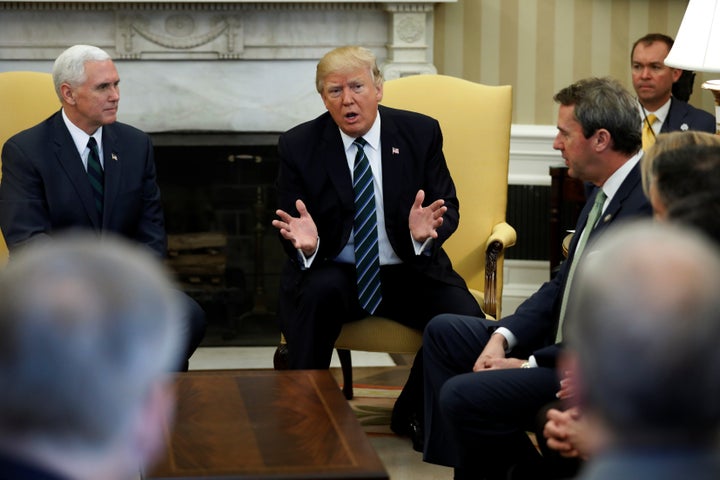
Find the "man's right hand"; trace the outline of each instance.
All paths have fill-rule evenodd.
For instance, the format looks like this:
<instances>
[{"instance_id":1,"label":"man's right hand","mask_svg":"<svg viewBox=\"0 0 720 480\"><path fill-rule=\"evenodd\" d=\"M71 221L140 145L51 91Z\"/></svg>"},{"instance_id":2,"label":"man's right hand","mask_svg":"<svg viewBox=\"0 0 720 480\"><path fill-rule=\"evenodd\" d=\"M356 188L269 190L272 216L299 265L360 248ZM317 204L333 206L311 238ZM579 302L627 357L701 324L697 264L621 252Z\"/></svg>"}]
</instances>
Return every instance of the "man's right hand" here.
<instances>
[{"instance_id":1,"label":"man's right hand","mask_svg":"<svg viewBox=\"0 0 720 480\"><path fill-rule=\"evenodd\" d=\"M293 217L285 211L280 209L276 210L276 215L280 218L272 221L272 226L278 229L282 237L291 242L294 248L301 250L306 257L310 256L315 253L318 245L318 232L315 224L304 203L298 199L295 204L300 217Z\"/></svg>"},{"instance_id":2,"label":"man's right hand","mask_svg":"<svg viewBox=\"0 0 720 480\"><path fill-rule=\"evenodd\" d=\"M476 361L473 367L474 372L496 368L511 368L508 366L501 365L507 360L512 360L505 358L505 351L507 347L507 341L503 335L496 333L490 336L490 338L485 347ZM518 366L513 366L514 368Z\"/></svg>"}]
</instances>

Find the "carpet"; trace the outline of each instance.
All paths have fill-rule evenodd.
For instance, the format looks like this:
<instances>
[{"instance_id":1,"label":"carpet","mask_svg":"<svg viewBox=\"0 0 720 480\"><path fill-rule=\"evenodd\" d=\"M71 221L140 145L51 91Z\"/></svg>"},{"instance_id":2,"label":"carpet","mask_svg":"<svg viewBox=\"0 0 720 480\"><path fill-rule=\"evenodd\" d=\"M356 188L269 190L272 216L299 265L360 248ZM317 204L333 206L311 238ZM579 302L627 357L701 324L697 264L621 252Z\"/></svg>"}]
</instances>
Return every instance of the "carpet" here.
<instances>
[{"instance_id":1,"label":"carpet","mask_svg":"<svg viewBox=\"0 0 720 480\"><path fill-rule=\"evenodd\" d=\"M402 387L398 386L384 386L360 384L354 384L354 398L349 403L366 433L370 435L394 435L390 429L390 422L391 414L394 403L401 391Z\"/></svg>"}]
</instances>

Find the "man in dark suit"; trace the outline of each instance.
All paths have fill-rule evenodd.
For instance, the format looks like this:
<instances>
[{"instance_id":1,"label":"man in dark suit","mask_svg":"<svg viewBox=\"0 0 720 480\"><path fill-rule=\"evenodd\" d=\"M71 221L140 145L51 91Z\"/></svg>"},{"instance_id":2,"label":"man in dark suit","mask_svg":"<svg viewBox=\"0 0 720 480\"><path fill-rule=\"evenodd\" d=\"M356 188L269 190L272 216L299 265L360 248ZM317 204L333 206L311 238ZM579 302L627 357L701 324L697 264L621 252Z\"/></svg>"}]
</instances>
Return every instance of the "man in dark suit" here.
<instances>
[{"instance_id":1,"label":"man in dark suit","mask_svg":"<svg viewBox=\"0 0 720 480\"><path fill-rule=\"evenodd\" d=\"M160 258L165 258L167 240L151 141L148 135L133 127L116 121L119 98L119 76L113 61L107 53L94 46L76 45L67 49L56 59L53 69L53 81L62 105L61 110L39 124L10 138L2 148L2 181L0 185L0 225L10 252L32 242L40 241L64 230L83 229L123 236L147 247ZM188 296L179 292L186 305L188 346L186 360L179 368L187 370L187 360L203 338L205 329L205 316L200 306ZM97 149L93 156L88 142L93 138Z\"/></svg>"},{"instance_id":2,"label":"man in dark suit","mask_svg":"<svg viewBox=\"0 0 720 480\"><path fill-rule=\"evenodd\" d=\"M558 132L553 147L562 152L571 176L593 184L594 188L578 222L568 258L554 277L518 307L515 313L496 322L453 314L440 315L431 320L424 333L426 433L424 461L455 467L455 479L506 479L510 468L536 460L537 452L525 432L532 429L534 417L541 407L553 400L560 387L556 361L561 348L564 310L572 285L573 266L579 241L587 239L587 245L577 258L587 255L595 239L612 225L628 218L651 215L651 207L642 190L639 162L641 154L636 101L616 80L591 78L574 83L558 92L554 98L559 103ZM596 221L586 227L597 198Z\"/></svg>"},{"instance_id":3,"label":"man in dark suit","mask_svg":"<svg viewBox=\"0 0 720 480\"><path fill-rule=\"evenodd\" d=\"M696 108L672 95L673 86L681 77L683 70L666 66L664 62L674 42L671 37L658 33L649 33L634 42L631 53L631 68L633 88L636 92L643 124L652 123L652 131L648 140L643 142L643 148L647 150L655 135L662 132L694 130L706 131L712 133L716 133L716 120L713 115L703 110Z\"/></svg>"},{"instance_id":4,"label":"man in dark suit","mask_svg":"<svg viewBox=\"0 0 720 480\"><path fill-rule=\"evenodd\" d=\"M326 54L317 65L316 86L328 112L285 133L279 140L280 163L277 185L279 200L278 218L271 223L278 231L289 258L282 273L278 314L281 328L287 340L290 369L324 369L329 367L334 344L343 324L374 313L422 330L433 315L447 311L482 316L482 311L461 277L454 271L442 245L458 227L459 206L453 182L442 152L442 134L437 121L421 114L378 106L382 96L382 77L373 54L364 47L340 47ZM376 217L371 230L377 232L381 302L362 308L358 295L355 243L361 244L354 235L355 196L353 185L355 164L363 161L362 151L371 166ZM395 405L392 426L397 433L413 435L416 449L422 440L417 424L422 413L422 393L404 390ZM418 379L413 385L422 386L421 357L417 356L410 375ZM367 142L363 148L353 142L361 136Z\"/></svg>"}]
</instances>

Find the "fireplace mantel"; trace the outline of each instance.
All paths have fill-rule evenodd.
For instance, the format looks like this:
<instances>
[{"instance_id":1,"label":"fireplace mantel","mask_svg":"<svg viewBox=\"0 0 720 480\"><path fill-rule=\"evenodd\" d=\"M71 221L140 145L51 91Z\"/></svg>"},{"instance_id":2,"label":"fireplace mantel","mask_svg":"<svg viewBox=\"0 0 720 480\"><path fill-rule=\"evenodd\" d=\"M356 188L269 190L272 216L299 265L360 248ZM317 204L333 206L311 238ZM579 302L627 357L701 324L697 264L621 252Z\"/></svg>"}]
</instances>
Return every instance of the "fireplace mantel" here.
<instances>
[{"instance_id":1,"label":"fireplace mantel","mask_svg":"<svg viewBox=\"0 0 720 480\"><path fill-rule=\"evenodd\" d=\"M436 4L453 2L457 0L281 0L259 1L240 0L219 2L200 0L178 2L101 0L97 1L42 1L0 2L0 71L24 69L50 71L55 57L68 46L79 43L93 44L107 50L116 61L122 80L120 120L152 132L183 130L279 132L322 112L324 108L314 88L314 71L317 61L325 52L339 45L356 44L366 46L376 53L386 79L421 73L436 73L432 58L434 8Z\"/></svg>"}]
</instances>

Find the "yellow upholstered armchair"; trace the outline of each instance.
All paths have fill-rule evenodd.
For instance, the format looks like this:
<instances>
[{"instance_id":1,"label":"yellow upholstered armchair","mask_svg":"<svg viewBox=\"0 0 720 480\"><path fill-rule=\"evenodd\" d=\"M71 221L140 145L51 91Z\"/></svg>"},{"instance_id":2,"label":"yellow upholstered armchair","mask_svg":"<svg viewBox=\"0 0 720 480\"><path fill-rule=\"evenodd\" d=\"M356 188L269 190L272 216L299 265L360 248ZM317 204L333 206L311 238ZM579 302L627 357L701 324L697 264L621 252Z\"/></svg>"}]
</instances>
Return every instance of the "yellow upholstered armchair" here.
<instances>
[{"instance_id":1,"label":"yellow upholstered armchair","mask_svg":"<svg viewBox=\"0 0 720 480\"><path fill-rule=\"evenodd\" d=\"M460 205L460 226L444 245L456 271L464 278L486 315L498 319L501 314L504 250L516 243L516 230L506 222L507 195L512 102L512 86L488 86L449 76L426 74L385 81L382 104L391 107L415 111L426 114L438 120L442 129L444 141L443 151L455 184ZM422 344L422 333L385 318L372 316L358 321L345 324L335 344L343 369L343 390L347 399L352 398L352 373L349 350L397 353L415 353Z\"/></svg>"},{"instance_id":2,"label":"yellow upholstered armchair","mask_svg":"<svg viewBox=\"0 0 720 480\"><path fill-rule=\"evenodd\" d=\"M40 122L48 117L60 108L60 102L55 92L52 75L48 73L24 71L12 71L10 72L0 72L0 107L3 112L0 116L0 150L9 137ZM8 258L8 250L2 232L0 232L0 267L4 266ZM0 181L3 179L0 169Z\"/></svg>"},{"instance_id":3,"label":"yellow upholstered armchair","mask_svg":"<svg viewBox=\"0 0 720 480\"><path fill-rule=\"evenodd\" d=\"M458 229L444 245L456 271L463 277L486 314L494 318L500 318L503 281L503 265L505 249L515 244L516 232L506 221L510 133L511 128L512 92L511 86L488 86L449 76L428 74L411 76L385 81L382 104L391 107L415 111L434 117L441 125L444 141L443 151L455 184L460 206L460 220ZM422 344L422 333L386 318L372 316L345 324L335 344L343 370L343 392L349 400L353 395L350 350L410 354L414 354Z\"/></svg>"}]
</instances>

